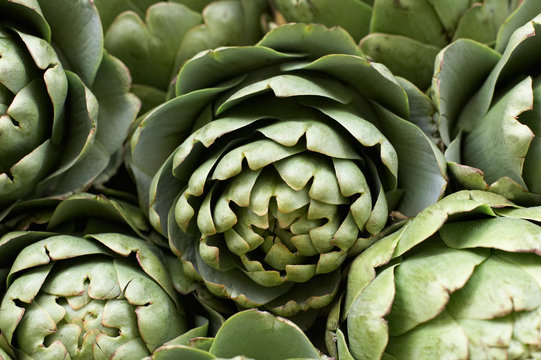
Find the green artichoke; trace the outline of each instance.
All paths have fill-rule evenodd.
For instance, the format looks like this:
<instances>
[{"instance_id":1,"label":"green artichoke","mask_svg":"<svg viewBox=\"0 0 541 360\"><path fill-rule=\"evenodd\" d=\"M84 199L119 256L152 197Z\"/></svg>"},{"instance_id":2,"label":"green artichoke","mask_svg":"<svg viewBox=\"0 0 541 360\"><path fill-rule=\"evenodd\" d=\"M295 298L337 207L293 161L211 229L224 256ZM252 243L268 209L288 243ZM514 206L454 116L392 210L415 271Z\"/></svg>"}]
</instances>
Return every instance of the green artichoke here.
<instances>
[{"instance_id":1,"label":"green artichoke","mask_svg":"<svg viewBox=\"0 0 541 360\"><path fill-rule=\"evenodd\" d=\"M128 92L130 79L126 68L116 59L104 53L101 26L98 14L91 2L84 0L39 1L31 0L12 1L0 0L0 219L4 210L20 199L65 194L87 188L92 183L103 182L114 173L122 158L122 145L139 108L139 101Z\"/></svg>"},{"instance_id":2,"label":"green artichoke","mask_svg":"<svg viewBox=\"0 0 541 360\"><path fill-rule=\"evenodd\" d=\"M514 12L522 11L523 13L536 14L541 11L541 6L537 0L484 0L480 1L464 0L445 1L423 0L343 0L331 2L323 0L271 0L276 8L284 17L286 21L305 22L320 22L328 26L338 25L346 29L358 41L364 54L374 61L384 64L396 75L404 77L422 89L429 89L434 67L434 61L437 54L443 47L460 38L469 38L493 46L501 24L512 21L510 15ZM524 10L516 10L522 6Z\"/></svg>"},{"instance_id":3,"label":"green artichoke","mask_svg":"<svg viewBox=\"0 0 541 360\"><path fill-rule=\"evenodd\" d=\"M132 138L129 164L137 184L142 208L148 208L150 221L157 230L169 238L171 248L183 261L186 273L204 282L214 295L233 299L242 307L264 307L279 315L286 316L326 306L337 293L342 265L347 257L367 246L386 224L391 209L410 216L438 200L447 185L442 155L421 129L406 119L424 119L421 104L427 105L427 98L409 83L393 77L386 68L362 58L353 39L344 30L316 25L293 24L277 27L253 47L226 47L200 54L183 65L177 83L177 97L155 109L143 119Z\"/></svg>"},{"instance_id":4,"label":"green artichoke","mask_svg":"<svg viewBox=\"0 0 541 360\"><path fill-rule=\"evenodd\" d=\"M519 208L500 195L481 191L464 191L452 194L426 209L396 232L380 240L356 258L350 268L342 318L346 320L348 345L344 333L338 327L334 337L340 359L533 359L541 357L541 225L541 207Z\"/></svg>"},{"instance_id":5,"label":"green artichoke","mask_svg":"<svg viewBox=\"0 0 541 360\"><path fill-rule=\"evenodd\" d=\"M103 0L95 2L101 15L105 18L105 48L112 54L124 62L130 70L133 80L132 90L143 102L142 113L166 100L167 93L172 81L185 61L200 51L226 45L253 45L263 36L259 19L267 9L265 0L190 1L178 1L161 2L145 0L136 2ZM109 20L115 15L114 21Z\"/></svg>"},{"instance_id":6,"label":"green artichoke","mask_svg":"<svg viewBox=\"0 0 541 360\"><path fill-rule=\"evenodd\" d=\"M160 347L149 357L144 360L156 360L181 359L190 360L235 359L279 360L296 359L328 359L315 348L305 334L293 323L283 318L276 317L268 313L255 310L245 310L237 313L226 320L213 338L204 338L204 328L184 334Z\"/></svg>"},{"instance_id":7,"label":"green artichoke","mask_svg":"<svg viewBox=\"0 0 541 360\"><path fill-rule=\"evenodd\" d=\"M361 40L360 45L363 53L375 61L385 64L395 74L406 78L422 89L428 89L431 82L434 66L434 61L437 54L443 47L456 40L462 38L472 39L493 46L501 24L508 21L508 17L522 5L526 7L532 6L540 8L538 0L487 0L477 1L465 0L445 1L423 0L375 0L370 25L370 34Z\"/></svg>"},{"instance_id":8,"label":"green artichoke","mask_svg":"<svg viewBox=\"0 0 541 360\"><path fill-rule=\"evenodd\" d=\"M77 194L63 201L50 200L28 205L29 219L24 220L22 204L10 214L14 229L25 229L5 233L0 239L0 264L8 266L0 277L7 286L0 293L2 300L0 306L0 349L14 358L69 359L139 359L149 355L157 348L187 330L187 322L171 277L172 265L179 263L174 259L168 259L152 244L135 235L147 231L144 217L136 207L127 203L89 194Z\"/></svg>"},{"instance_id":9,"label":"green artichoke","mask_svg":"<svg viewBox=\"0 0 541 360\"><path fill-rule=\"evenodd\" d=\"M459 40L447 47L438 55L433 87L433 98L438 109L439 125L443 140L448 146L446 156L450 170L460 186L469 189L489 190L499 193L516 202L526 205L541 205L541 139L541 91L538 67L541 57L541 36L537 35L541 28L541 14L517 29L517 24L522 24L519 17L502 29L496 48L501 54L479 43L468 40ZM522 18L527 20L532 13L525 13Z\"/></svg>"}]
</instances>

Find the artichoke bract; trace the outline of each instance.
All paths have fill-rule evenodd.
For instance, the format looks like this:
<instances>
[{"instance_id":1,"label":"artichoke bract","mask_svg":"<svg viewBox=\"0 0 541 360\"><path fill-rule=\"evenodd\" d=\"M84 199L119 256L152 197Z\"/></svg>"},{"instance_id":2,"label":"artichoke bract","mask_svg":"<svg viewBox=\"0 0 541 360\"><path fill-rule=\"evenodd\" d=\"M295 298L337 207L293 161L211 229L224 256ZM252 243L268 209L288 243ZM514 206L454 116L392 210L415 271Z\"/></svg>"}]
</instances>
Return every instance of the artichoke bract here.
<instances>
[{"instance_id":1,"label":"artichoke bract","mask_svg":"<svg viewBox=\"0 0 541 360\"><path fill-rule=\"evenodd\" d=\"M459 40L447 47L438 55L433 87L433 98L437 107L442 139L449 146L445 154L451 171L460 186L469 189L489 190L499 193L516 202L526 205L541 205L541 140L541 119L540 112L541 90L538 69L540 58L541 37L538 33L541 29L541 15L531 20L532 13L526 13L519 16L502 31L496 48L501 54L473 41ZM521 23L519 19L525 19L526 24Z\"/></svg>"},{"instance_id":2,"label":"artichoke bract","mask_svg":"<svg viewBox=\"0 0 541 360\"><path fill-rule=\"evenodd\" d=\"M342 264L349 255L366 247L387 223L389 212L396 209L409 217L438 200L447 185L442 155L420 128L406 120L410 115L409 93L422 103L425 98L412 85L394 78L386 68L361 57L353 39L342 29L316 25L294 24L281 26L267 34L255 47L225 47L199 54L184 65L177 80L177 97L155 109L144 118L134 133L128 162L137 184L142 208L148 208L150 221L157 230L169 238L171 248L184 262L186 272L203 281L213 294L233 299L243 307L263 306L280 315L290 316L300 311L323 307L329 303L337 291Z\"/></svg>"},{"instance_id":3,"label":"artichoke bract","mask_svg":"<svg viewBox=\"0 0 541 360\"><path fill-rule=\"evenodd\" d=\"M541 207L520 208L499 195L481 191L461 191L448 196L425 210L394 233L380 240L353 261L349 274L343 317L347 323L347 344L345 334L339 329L335 332L341 359L443 359L482 359L489 358L524 359L537 358L541 353L541 276L539 272L541 261Z\"/></svg>"},{"instance_id":4,"label":"artichoke bract","mask_svg":"<svg viewBox=\"0 0 541 360\"><path fill-rule=\"evenodd\" d=\"M127 11L135 13L143 18L149 7L161 1L158 0L118 0L113 2L104 0L96 0L94 3L98 9L105 33L113 23L117 17L119 15ZM166 2L181 4L194 11L201 12L208 4L215 0L166 0Z\"/></svg>"},{"instance_id":5,"label":"artichoke bract","mask_svg":"<svg viewBox=\"0 0 541 360\"><path fill-rule=\"evenodd\" d=\"M43 206L45 222L38 221L36 206L32 206L31 221L28 229L9 232L0 237L0 258L2 266L9 265L7 274L3 278L5 285L0 306L0 349L14 358L71 359L105 358L110 359L139 359L150 355L157 347L187 331L187 322L171 277L171 262L152 244L135 235L145 230L144 218L136 206L90 194L78 194L58 203L50 213ZM22 224L21 217L17 216L17 224Z\"/></svg>"},{"instance_id":6,"label":"artichoke bract","mask_svg":"<svg viewBox=\"0 0 541 360\"><path fill-rule=\"evenodd\" d=\"M324 0L269 0L273 7L279 14L275 20L279 21L279 16L282 16L286 22L319 23L329 27L334 26L339 26L343 28L357 41L369 33L370 21L372 10L373 0L339 0L331 2Z\"/></svg>"},{"instance_id":7,"label":"artichoke bract","mask_svg":"<svg viewBox=\"0 0 541 360\"><path fill-rule=\"evenodd\" d=\"M105 47L111 54L116 56L126 64L133 78L132 90L143 102L142 113L166 100L168 90L172 81L185 61L201 51L227 45L254 45L262 36L261 17L267 9L267 3L263 0L193 1L178 1L161 2L149 0L139 2L102 0L95 3L105 20Z\"/></svg>"},{"instance_id":8,"label":"artichoke bract","mask_svg":"<svg viewBox=\"0 0 541 360\"><path fill-rule=\"evenodd\" d=\"M85 0L69 1L13 1L1 0L0 5L0 155L0 212L20 199L68 193L84 189L94 182L104 181L115 171L121 160L120 150L139 108L139 101L128 93L130 79L126 68L116 59L104 53L101 26L98 14L91 2ZM69 17L62 15L69 12Z\"/></svg>"},{"instance_id":9,"label":"artichoke bract","mask_svg":"<svg viewBox=\"0 0 541 360\"><path fill-rule=\"evenodd\" d=\"M178 359L193 360L234 359L280 360L295 359L328 359L317 350L300 328L287 319L276 317L268 313L255 310L244 310L233 315L225 321L218 331L215 337L206 339L202 342L203 337L195 337L199 334L193 332L184 334L160 347L149 357L144 360L157 360Z\"/></svg>"}]
</instances>

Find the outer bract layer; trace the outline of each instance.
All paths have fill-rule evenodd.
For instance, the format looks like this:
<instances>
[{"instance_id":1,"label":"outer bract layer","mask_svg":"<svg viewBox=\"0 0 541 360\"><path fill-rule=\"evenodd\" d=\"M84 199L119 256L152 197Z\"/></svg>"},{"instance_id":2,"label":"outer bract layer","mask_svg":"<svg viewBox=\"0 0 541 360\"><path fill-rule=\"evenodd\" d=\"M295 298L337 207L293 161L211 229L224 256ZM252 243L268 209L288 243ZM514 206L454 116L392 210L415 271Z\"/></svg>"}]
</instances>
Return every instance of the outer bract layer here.
<instances>
[{"instance_id":1,"label":"outer bract layer","mask_svg":"<svg viewBox=\"0 0 541 360\"><path fill-rule=\"evenodd\" d=\"M448 145L446 156L451 171L461 186L470 189L487 189L499 193L516 202L527 205L541 205L541 112L541 80L538 69L541 58L541 15L521 26L509 27L498 39L498 53L475 41L459 40L446 48L438 55L433 88L433 96L439 112L440 131L443 139Z\"/></svg>"},{"instance_id":2,"label":"outer bract layer","mask_svg":"<svg viewBox=\"0 0 541 360\"><path fill-rule=\"evenodd\" d=\"M184 263L186 272L203 281L211 292L219 296L231 298L244 307L264 306L281 315L290 316L300 311L323 307L331 301L339 287L341 266L348 256L365 248L386 224L390 210L396 209L410 216L438 200L446 185L445 170L441 153L422 131L410 121L410 100L426 104L427 99L411 84L395 79L386 68L361 57L353 39L340 28L329 29L319 25L294 24L276 28L253 47L225 47L199 54L184 65L177 81L177 97L150 112L142 121L133 136L130 165L138 186L141 204L149 209L149 217L154 227L169 238L171 247ZM425 116L416 108L411 110L411 121Z\"/></svg>"},{"instance_id":3,"label":"outer bract layer","mask_svg":"<svg viewBox=\"0 0 541 360\"><path fill-rule=\"evenodd\" d=\"M423 0L341 0L333 2L322 0L271 0L287 21L323 23L328 26L338 25L346 29L360 44L363 53L374 61L384 64L396 75L404 77L424 90L429 88L433 73L435 57L442 48L452 42L462 38L472 39L491 46L495 45L497 36L507 29L499 30L502 24L506 27L524 15L541 13L541 4L536 0L487 0L477 1L465 0L445 1Z\"/></svg>"},{"instance_id":4,"label":"outer bract layer","mask_svg":"<svg viewBox=\"0 0 541 360\"><path fill-rule=\"evenodd\" d=\"M360 46L364 53L371 58L388 66L394 74L405 77L424 90L429 88L434 68L434 60L440 49L458 39L472 39L490 46L494 45L501 25L510 21L519 11L533 13L541 12L541 6L537 0L490 0L474 1L466 0L444 1L422 0L375 0L370 25L370 34L361 40Z\"/></svg>"},{"instance_id":5,"label":"outer bract layer","mask_svg":"<svg viewBox=\"0 0 541 360\"><path fill-rule=\"evenodd\" d=\"M541 262L541 207L519 208L499 195L480 191L463 191L448 196L422 212L396 232L380 240L354 260L349 275L343 317L347 323L349 351L342 331L336 330L340 359L426 359L430 358L477 359L531 359L541 356L541 279L539 270Z\"/></svg>"},{"instance_id":6,"label":"outer bract layer","mask_svg":"<svg viewBox=\"0 0 541 360\"><path fill-rule=\"evenodd\" d=\"M91 2L84 0L34 1L30 0L16 1L0 0L0 218L4 209L21 199L68 193L86 188L92 183L104 181L116 170L121 159L120 149L139 108L139 102L134 96L127 93L130 80L127 70L119 61L103 52L103 39L99 17ZM70 13L69 17L61 14Z\"/></svg>"},{"instance_id":7,"label":"outer bract layer","mask_svg":"<svg viewBox=\"0 0 541 360\"><path fill-rule=\"evenodd\" d=\"M192 360L232 359L245 360L253 359L262 360L328 359L313 346L307 336L293 323L284 318L276 317L268 313L255 310L246 310L237 313L226 320L220 328L215 337L203 340L197 333L192 332L188 338L187 333L157 349L153 355L144 360L171 360L175 359Z\"/></svg>"}]
</instances>

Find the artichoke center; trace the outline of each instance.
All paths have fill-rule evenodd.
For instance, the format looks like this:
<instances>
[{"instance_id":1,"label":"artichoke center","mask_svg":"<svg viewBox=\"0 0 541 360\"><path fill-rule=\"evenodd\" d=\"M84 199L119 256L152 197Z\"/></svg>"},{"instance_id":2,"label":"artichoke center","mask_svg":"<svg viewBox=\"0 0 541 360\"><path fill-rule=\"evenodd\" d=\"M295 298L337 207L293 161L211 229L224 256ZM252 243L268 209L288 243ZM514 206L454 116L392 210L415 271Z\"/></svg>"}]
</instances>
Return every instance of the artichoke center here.
<instances>
[{"instance_id":1,"label":"artichoke center","mask_svg":"<svg viewBox=\"0 0 541 360\"><path fill-rule=\"evenodd\" d=\"M35 354L42 353L45 357L67 351L72 359L92 357L96 346L100 348L115 348L134 338L139 337L135 307L128 302L115 276L115 264L108 258L95 257L85 259L81 258L66 260L55 265L34 301L26 306L25 314L16 333L18 345L25 354Z\"/></svg>"}]
</instances>

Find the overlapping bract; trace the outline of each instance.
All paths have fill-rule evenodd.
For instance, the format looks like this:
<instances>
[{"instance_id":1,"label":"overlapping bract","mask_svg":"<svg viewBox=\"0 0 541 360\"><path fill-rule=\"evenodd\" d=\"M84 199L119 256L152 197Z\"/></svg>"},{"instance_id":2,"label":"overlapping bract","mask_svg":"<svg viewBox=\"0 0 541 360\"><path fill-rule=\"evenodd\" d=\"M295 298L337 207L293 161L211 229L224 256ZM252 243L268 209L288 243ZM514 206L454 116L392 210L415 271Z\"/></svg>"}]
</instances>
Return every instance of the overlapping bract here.
<instances>
[{"instance_id":1,"label":"overlapping bract","mask_svg":"<svg viewBox=\"0 0 541 360\"><path fill-rule=\"evenodd\" d=\"M225 321L214 337L205 338L204 325L165 344L156 350L153 355L145 360L155 360L180 359L191 360L236 359L278 360L309 359L317 360L329 359L318 351L303 332L293 323L283 318L276 317L268 313L255 310L244 310L233 315Z\"/></svg>"},{"instance_id":2,"label":"overlapping bract","mask_svg":"<svg viewBox=\"0 0 541 360\"><path fill-rule=\"evenodd\" d=\"M105 15L105 48L125 63L129 69L133 79L131 89L143 102L142 112L149 110L165 101L172 81L185 61L201 51L227 45L253 45L262 37L261 18L268 8L265 0L189 1L176 0L167 2L153 0L135 1L95 1L100 13Z\"/></svg>"},{"instance_id":3,"label":"overlapping bract","mask_svg":"<svg viewBox=\"0 0 541 360\"><path fill-rule=\"evenodd\" d=\"M541 118L539 114L539 102L541 98L538 72L540 41L541 18L538 16L513 32L509 27L507 37L499 38L498 49L502 55L475 42L463 40L458 41L446 48L439 54L433 89L435 103L438 107L442 138L449 144L446 155L451 171L462 187L470 189L489 189L520 203L529 204L541 204L541 183L539 179L541 172L541 150L539 137L541 133ZM458 72L464 75L457 79Z\"/></svg>"},{"instance_id":4,"label":"overlapping bract","mask_svg":"<svg viewBox=\"0 0 541 360\"><path fill-rule=\"evenodd\" d=\"M345 338L341 330L337 330L341 359L372 359L389 357L395 359L446 358L464 359L499 358L517 359L536 358L541 354L541 279L539 273L541 250L541 207L520 208L499 195L480 191L463 191L448 196L422 212L396 232L382 239L353 261L349 275L343 315L346 320L350 352L345 349Z\"/></svg>"},{"instance_id":5,"label":"overlapping bract","mask_svg":"<svg viewBox=\"0 0 541 360\"><path fill-rule=\"evenodd\" d=\"M331 2L324 0L270 0L270 2L278 13L275 20L278 24L282 21L290 22L311 23L317 23L322 24L328 27L339 26L346 30L357 42L369 33L370 24L370 20L372 13L373 0L342 0Z\"/></svg>"},{"instance_id":6,"label":"overlapping bract","mask_svg":"<svg viewBox=\"0 0 541 360\"><path fill-rule=\"evenodd\" d=\"M472 1L468 0L448 1L420 0L375 0L370 25L370 34L361 40L360 45L363 52L372 59L388 66L392 72L399 76L403 76L424 90L429 88L434 68L434 61L437 54L443 47L456 40L462 38L472 39L492 46L495 42L500 26L511 17L511 16L524 1L494 0ZM532 4L540 11L538 2L525 0L524 8Z\"/></svg>"},{"instance_id":7,"label":"overlapping bract","mask_svg":"<svg viewBox=\"0 0 541 360\"><path fill-rule=\"evenodd\" d=\"M340 279L340 267L350 253L362 250L385 225L390 211L404 193L398 209L410 216L438 199L446 185L441 153L419 128L406 120L410 116L407 92L386 69L359 56L355 43L343 30L298 24L278 28L253 47L226 47L198 55L182 68L177 83L177 97L154 110L143 120L133 136L130 165L138 186L143 207L149 207L149 217L155 228L168 237L172 248L185 262L186 271L203 280L214 295L230 297L244 307L265 306L279 314L290 316L300 311L326 306L336 293ZM414 162L421 157L426 164L420 168ZM425 99L418 90L412 95ZM410 92L414 87L404 82Z\"/></svg>"},{"instance_id":8,"label":"overlapping bract","mask_svg":"<svg viewBox=\"0 0 541 360\"><path fill-rule=\"evenodd\" d=\"M272 0L276 7L283 15L287 21L310 22L318 22L329 26L340 25L359 41L362 52L374 61L384 64L396 75L404 77L423 90L429 89L434 68L434 60L439 51L448 44L458 39L465 38L476 40L490 46L494 45L501 25L517 21L513 18L519 12L523 14L535 14L541 11L540 3L535 0L495 0L473 1L469 0L445 1L423 0L341 0L336 3L322 0L310 1Z\"/></svg>"},{"instance_id":9,"label":"overlapping bract","mask_svg":"<svg viewBox=\"0 0 541 360\"><path fill-rule=\"evenodd\" d=\"M221 359L326 359L321 350L338 359L541 358L541 208L529 206L541 204L539 137L539 38L541 2L537 0L438 1L434 0L256 0L54 0L0 0L0 358ZM136 183L140 204L147 217L129 203L87 193L69 194L89 189L135 201L122 175L106 184L124 159ZM134 131L127 158L123 159L121 148L130 127ZM462 192L437 200L459 188L491 190ZM143 101L141 120L133 123L140 104L133 93ZM453 184L447 189L446 165L451 169ZM280 25L287 21L321 23ZM261 29L274 29L253 46L262 36Z\"/></svg>"},{"instance_id":10,"label":"overlapping bract","mask_svg":"<svg viewBox=\"0 0 541 360\"><path fill-rule=\"evenodd\" d=\"M1 290L2 300L0 307L0 348L14 358L73 359L103 358L114 359L136 359L150 355L158 346L187 331L187 321L172 282L170 268L165 256L152 244L135 235L145 231L145 220L135 207L123 202L89 194L77 194L53 206L29 207L29 221L24 221L23 208L19 214L12 213L14 227L22 230L5 233L0 239L0 258L2 266L8 265L6 272L2 271L2 279L7 288Z\"/></svg>"},{"instance_id":11,"label":"overlapping bract","mask_svg":"<svg viewBox=\"0 0 541 360\"><path fill-rule=\"evenodd\" d=\"M94 182L104 181L115 171L122 159L121 148L139 108L139 102L132 94L128 94L129 75L124 66L116 59L104 53L100 20L94 7L87 1L22 1L14 2L3 0L0 4L0 158L0 212L22 198L61 194L83 190ZM62 16L65 11L71 13L70 17Z\"/></svg>"}]
</instances>

